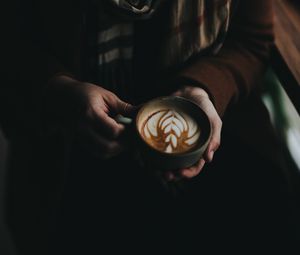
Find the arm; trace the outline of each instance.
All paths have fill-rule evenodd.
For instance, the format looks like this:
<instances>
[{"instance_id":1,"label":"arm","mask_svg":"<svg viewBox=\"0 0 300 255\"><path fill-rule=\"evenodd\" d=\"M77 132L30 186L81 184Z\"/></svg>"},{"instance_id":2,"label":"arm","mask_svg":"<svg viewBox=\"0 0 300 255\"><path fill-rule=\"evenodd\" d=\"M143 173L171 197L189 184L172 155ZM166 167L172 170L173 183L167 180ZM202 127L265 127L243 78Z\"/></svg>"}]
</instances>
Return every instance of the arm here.
<instances>
[{"instance_id":1,"label":"arm","mask_svg":"<svg viewBox=\"0 0 300 255\"><path fill-rule=\"evenodd\" d=\"M250 92L255 89L266 68L268 61L270 52L270 48L273 42L273 23L272 0L242 0L239 4L231 24L228 36L223 47L217 55L205 57L198 60L181 72L180 76L196 81L194 84L188 84L174 94L189 98L196 102L208 115L212 124L212 136L204 157L193 167L179 170L179 174L183 177L190 178L196 176L202 169L205 163L212 161L214 153L219 147L221 139L222 117L230 104L247 97ZM174 174L169 173L169 179L174 179ZM201 88L195 87L197 83L201 84Z\"/></svg>"},{"instance_id":2,"label":"arm","mask_svg":"<svg viewBox=\"0 0 300 255\"><path fill-rule=\"evenodd\" d=\"M228 105L232 102L245 98L250 92L258 84L257 80L261 77L264 72L269 59L270 47L273 42L273 23L272 0L241 0L233 18L227 38L223 47L217 55L202 58L184 70L180 75L191 78L202 84L212 97L216 109L220 116L224 114Z\"/></svg>"}]
</instances>

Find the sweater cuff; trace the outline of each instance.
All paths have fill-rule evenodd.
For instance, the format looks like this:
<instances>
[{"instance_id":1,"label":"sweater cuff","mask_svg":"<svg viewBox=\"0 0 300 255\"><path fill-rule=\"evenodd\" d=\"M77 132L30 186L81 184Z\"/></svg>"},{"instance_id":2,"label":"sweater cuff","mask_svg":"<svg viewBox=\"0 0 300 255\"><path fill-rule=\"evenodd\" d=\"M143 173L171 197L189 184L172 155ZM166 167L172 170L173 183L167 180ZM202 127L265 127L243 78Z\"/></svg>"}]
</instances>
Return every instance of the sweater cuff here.
<instances>
[{"instance_id":1,"label":"sweater cuff","mask_svg":"<svg viewBox=\"0 0 300 255\"><path fill-rule=\"evenodd\" d=\"M215 103L213 95L211 93L207 87L207 86L196 80L186 76L178 76L180 77L176 77L176 85L178 88L179 89L183 86L191 86L200 88L204 90L208 94L209 98L212 102L215 107Z\"/></svg>"},{"instance_id":2,"label":"sweater cuff","mask_svg":"<svg viewBox=\"0 0 300 255\"><path fill-rule=\"evenodd\" d=\"M217 111L219 116L223 116L230 102L234 99L234 95L236 94L236 89L234 85L234 79L230 75L219 68L212 65L202 65L194 69L194 68L186 70L180 74L180 77L184 77L184 79L188 79L187 81L193 82L191 85L199 86L207 92Z\"/></svg>"}]
</instances>

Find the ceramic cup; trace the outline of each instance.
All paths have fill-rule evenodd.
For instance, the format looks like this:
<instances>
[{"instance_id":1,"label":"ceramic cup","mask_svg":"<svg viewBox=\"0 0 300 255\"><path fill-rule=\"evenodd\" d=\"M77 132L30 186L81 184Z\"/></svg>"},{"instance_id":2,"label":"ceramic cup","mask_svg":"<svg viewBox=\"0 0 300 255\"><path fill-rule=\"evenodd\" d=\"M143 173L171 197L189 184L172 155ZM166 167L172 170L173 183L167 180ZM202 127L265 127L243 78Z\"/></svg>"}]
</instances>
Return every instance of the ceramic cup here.
<instances>
[{"instance_id":1,"label":"ceramic cup","mask_svg":"<svg viewBox=\"0 0 300 255\"><path fill-rule=\"evenodd\" d=\"M158 170L170 170L183 168L191 166L197 162L203 155L207 147L211 134L211 124L205 112L195 103L187 99L176 96L169 96L156 98L144 104L139 110L135 119L135 127L138 139L138 146L143 162L149 167Z\"/></svg>"}]
</instances>

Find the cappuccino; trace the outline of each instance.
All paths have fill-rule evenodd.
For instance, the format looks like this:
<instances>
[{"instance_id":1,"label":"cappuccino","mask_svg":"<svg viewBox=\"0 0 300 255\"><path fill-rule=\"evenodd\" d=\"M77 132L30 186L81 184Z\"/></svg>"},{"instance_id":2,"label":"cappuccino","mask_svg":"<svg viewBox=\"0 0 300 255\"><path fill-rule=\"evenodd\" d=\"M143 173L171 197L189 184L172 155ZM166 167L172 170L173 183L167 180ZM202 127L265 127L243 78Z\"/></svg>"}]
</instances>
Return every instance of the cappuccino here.
<instances>
[{"instance_id":1,"label":"cappuccino","mask_svg":"<svg viewBox=\"0 0 300 255\"><path fill-rule=\"evenodd\" d=\"M199 126L195 120L190 116L184 112L174 108L169 108L167 109L160 109L155 111L149 116L145 120L142 126L141 130L141 134L145 141L152 147L162 152L169 153L181 153L189 151L194 148L198 141L200 136L200 130Z\"/></svg>"}]
</instances>

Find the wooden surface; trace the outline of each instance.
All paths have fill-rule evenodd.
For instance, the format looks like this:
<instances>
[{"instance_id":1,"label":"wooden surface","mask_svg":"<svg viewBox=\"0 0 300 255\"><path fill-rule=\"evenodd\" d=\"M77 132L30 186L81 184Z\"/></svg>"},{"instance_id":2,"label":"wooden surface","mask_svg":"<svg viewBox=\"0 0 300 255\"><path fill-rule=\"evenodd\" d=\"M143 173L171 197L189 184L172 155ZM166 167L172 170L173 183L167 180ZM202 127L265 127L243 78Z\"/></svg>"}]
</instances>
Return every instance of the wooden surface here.
<instances>
[{"instance_id":1,"label":"wooden surface","mask_svg":"<svg viewBox=\"0 0 300 255\"><path fill-rule=\"evenodd\" d=\"M276 48L274 51L273 62L274 68L287 92L299 113L300 111L300 0L274 0L275 24L275 34L276 38L275 42Z\"/></svg>"},{"instance_id":2,"label":"wooden surface","mask_svg":"<svg viewBox=\"0 0 300 255\"><path fill-rule=\"evenodd\" d=\"M300 1L282 0L274 0L275 21L275 25L276 45L279 51L286 61L288 66L295 76L300 86Z\"/></svg>"}]
</instances>

